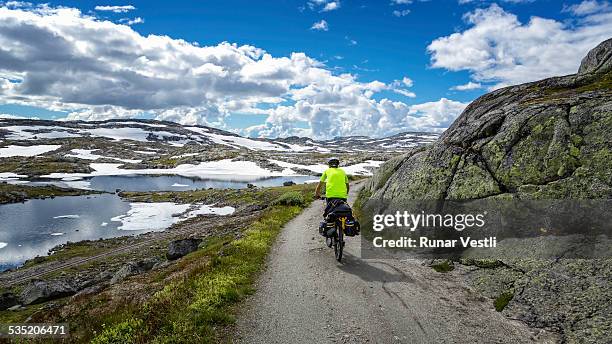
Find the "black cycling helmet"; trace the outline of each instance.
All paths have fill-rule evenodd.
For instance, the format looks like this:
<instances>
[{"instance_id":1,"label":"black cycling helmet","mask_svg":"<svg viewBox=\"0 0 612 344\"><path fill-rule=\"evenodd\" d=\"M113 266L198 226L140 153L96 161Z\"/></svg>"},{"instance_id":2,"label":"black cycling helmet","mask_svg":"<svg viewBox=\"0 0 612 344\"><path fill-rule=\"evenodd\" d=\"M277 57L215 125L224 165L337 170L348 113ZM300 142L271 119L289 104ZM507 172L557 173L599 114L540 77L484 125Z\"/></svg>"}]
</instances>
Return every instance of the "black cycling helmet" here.
<instances>
[{"instance_id":1,"label":"black cycling helmet","mask_svg":"<svg viewBox=\"0 0 612 344\"><path fill-rule=\"evenodd\" d=\"M335 157L333 157L328 160L328 165L331 167L338 167L340 162L339 163L339 159Z\"/></svg>"}]
</instances>

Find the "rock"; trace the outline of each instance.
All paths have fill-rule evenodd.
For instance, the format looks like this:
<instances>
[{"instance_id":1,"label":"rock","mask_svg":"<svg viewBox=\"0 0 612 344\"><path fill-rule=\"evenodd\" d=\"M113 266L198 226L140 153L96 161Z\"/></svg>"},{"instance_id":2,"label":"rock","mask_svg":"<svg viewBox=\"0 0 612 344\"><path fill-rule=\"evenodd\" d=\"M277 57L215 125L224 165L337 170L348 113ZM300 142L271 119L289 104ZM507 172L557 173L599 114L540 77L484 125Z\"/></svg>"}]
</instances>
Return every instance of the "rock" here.
<instances>
[{"instance_id":1,"label":"rock","mask_svg":"<svg viewBox=\"0 0 612 344\"><path fill-rule=\"evenodd\" d=\"M262 204L251 204L253 205L249 205L244 208L244 212L250 213L253 212L260 211L267 208L267 206Z\"/></svg>"},{"instance_id":2,"label":"rock","mask_svg":"<svg viewBox=\"0 0 612 344\"><path fill-rule=\"evenodd\" d=\"M292 181L285 181L283 184L283 186L291 186L296 185L296 183Z\"/></svg>"},{"instance_id":3,"label":"rock","mask_svg":"<svg viewBox=\"0 0 612 344\"><path fill-rule=\"evenodd\" d=\"M129 262L123 265L113 276L110 281L111 284L114 284L127 278L127 277L140 274L150 270L159 262L159 259L151 258L135 262Z\"/></svg>"},{"instance_id":4,"label":"rock","mask_svg":"<svg viewBox=\"0 0 612 344\"><path fill-rule=\"evenodd\" d=\"M23 305L27 305L39 303L72 295L76 293L75 289L65 281L45 281L35 280L25 287L20 296Z\"/></svg>"},{"instance_id":5,"label":"rock","mask_svg":"<svg viewBox=\"0 0 612 344\"><path fill-rule=\"evenodd\" d=\"M359 196L365 219L370 218L368 212L385 209L400 209L415 200L516 199L528 200L553 199L612 199L612 40L607 40L591 51L583 60L578 73L500 89L485 95L472 102L441 137L430 146L413 150L384 164L365 186ZM496 301L506 299L501 311L512 318L522 320L532 326L556 329L566 342L597 343L608 342L612 324L610 300L612 296L612 259L567 259L565 252L571 252L578 241L554 240L552 259L532 259L528 255L544 250L545 245L537 242L538 238L510 241L506 251L500 251L501 242L494 254L501 254L494 261L471 263L470 272L465 278L480 292ZM609 242L600 241L596 247L609 251Z\"/></svg>"},{"instance_id":6,"label":"rock","mask_svg":"<svg viewBox=\"0 0 612 344\"><path fill-rule=\"evenodd\" d=\"M19 310L23 308L23 306L18 304L18 305L13 306L7 309L9 311L15 311Z\"/></svg>"},{"instance_id":7,"label":"rock","mask_svg":"<svg viewBox=\"0 0 612 344\"><path fill-rule=\"evenodd\" d=\"M175 260L197 250L199 245L202 241L201 239L193 238L186 239L172 241L168 246L167 255L168 260Z\"/></svg>"},{"instance_id":8,"label":"rock","mask_svg":"<svg viewBox=\"0 0 612 344\"><path fill-rule=\"evenodd\" d=\"M18 298L12 293L10 292L6 292L1 294L0 295L0 311L3 310L9 309L14 306L18 304L19 302Z\"/></svg>"},{"instance_id":9,"label":"rock","mask_svg":"<svg viewBox=\"0 0 612 344\"><path fill-rule=\"evenodd\" d=\"M612 67L612 39L608 39L589 52L586 57L582 61L578 73L579 74L583 74L597 72L604 72L609 71Z\"/></svg>"},{"instance_id":10,"label":"rock","mask_svg":"<svg viewBox=\"0 0 612 344\"><path fill-rule=\"evenodd\" d=\"M253 184L249 183L247 183L247 188L252 189L257 187Z\"/></svg>"}]
</instances>

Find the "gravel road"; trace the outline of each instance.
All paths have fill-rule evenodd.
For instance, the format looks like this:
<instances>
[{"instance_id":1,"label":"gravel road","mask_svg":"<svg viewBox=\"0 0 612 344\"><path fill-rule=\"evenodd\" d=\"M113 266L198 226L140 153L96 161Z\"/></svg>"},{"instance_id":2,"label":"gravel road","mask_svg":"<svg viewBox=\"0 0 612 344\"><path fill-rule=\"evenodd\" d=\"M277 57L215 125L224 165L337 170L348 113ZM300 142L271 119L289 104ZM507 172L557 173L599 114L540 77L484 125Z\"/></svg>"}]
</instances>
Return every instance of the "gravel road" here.
<instances>
[{"instance_id":1,"label":"gravel road","mask_svg":"<svg viewBox=\"0 0 612 344\"><path fill-rule=\"evenodd\" d=\"M273 248L266 267L257 284L257 291L241 308L233 338L235 343L491 343L521 343L548 342L522 323L508 319L493 309L491 300L480 297L468 287L458 275L437 273L415 261L379 260L360 260L360 237L348 238L343 263L335 262L332 249L327 248L316 230L323 210L323 201L317 201L287 225ZM354 200L355 190L350 196Z\"/></svg>"}]
</instances>

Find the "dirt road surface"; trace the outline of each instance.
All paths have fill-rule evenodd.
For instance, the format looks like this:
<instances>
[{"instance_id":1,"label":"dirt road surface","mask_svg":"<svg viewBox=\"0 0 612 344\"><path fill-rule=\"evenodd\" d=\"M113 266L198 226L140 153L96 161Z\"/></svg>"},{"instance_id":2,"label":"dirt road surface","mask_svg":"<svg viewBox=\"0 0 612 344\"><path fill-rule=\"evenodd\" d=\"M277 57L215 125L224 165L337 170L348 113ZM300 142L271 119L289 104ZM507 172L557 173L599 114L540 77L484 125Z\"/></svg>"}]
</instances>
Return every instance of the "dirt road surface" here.
<instances>
[{"instance_id":1,"label":"dirt road surface","mask_svg":"<svg viewBox=\"0 0 612 344\"><path fill-rule=\"evenodd\" d=\"M508 319L493 309L491 300L475 294L457 274L438 273L414 260L360 260L360 237L347 238L343 263L336 263L332 249L326 247L317 230L323 208L323 201L317 201L285 226L272 250L265 270L257 284L257 292L242 306L233 339L237 343L423 343L522 343L547 342L522 323ZM350 198L354 199L357 190L353 190Z\"/></svg>"}]
</instances>

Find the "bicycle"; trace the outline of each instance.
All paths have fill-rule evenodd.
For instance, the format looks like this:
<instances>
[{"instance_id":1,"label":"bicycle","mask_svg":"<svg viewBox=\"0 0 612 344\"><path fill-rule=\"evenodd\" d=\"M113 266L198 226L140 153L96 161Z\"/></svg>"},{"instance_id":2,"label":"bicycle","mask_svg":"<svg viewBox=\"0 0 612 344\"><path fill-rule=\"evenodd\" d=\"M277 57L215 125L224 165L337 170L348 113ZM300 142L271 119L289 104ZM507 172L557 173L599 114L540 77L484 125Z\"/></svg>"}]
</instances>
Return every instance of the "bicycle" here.
<instances>
[{"instance_id":1,"label":"bicycle","mask_svg":"<svg viewBox=\"0 0 612 344\"><path fill-rule=\"evenodd\" d=\"M334 249L335 259L339 262L341 262L343 255L343 251L345 244L344 237L346 233L347 229L347 225L349 221L349 215L340 214L340 215L335 216L333 224L334 224L333 229L327 229L328 222L325 222L325 229L326 243L328 247L333 247ZM355 222L353 219L353 227ZM329 239L332 242L328 242ZM321 198L324 200L326 198Z\"/></svg>"}]
</instances>

